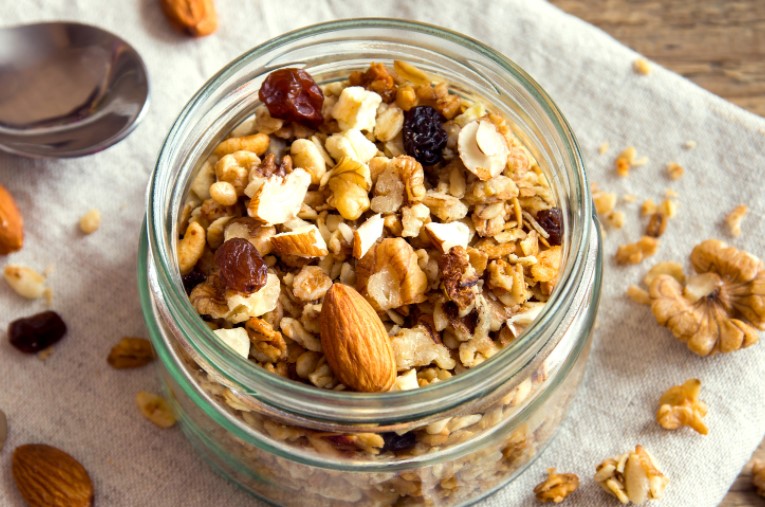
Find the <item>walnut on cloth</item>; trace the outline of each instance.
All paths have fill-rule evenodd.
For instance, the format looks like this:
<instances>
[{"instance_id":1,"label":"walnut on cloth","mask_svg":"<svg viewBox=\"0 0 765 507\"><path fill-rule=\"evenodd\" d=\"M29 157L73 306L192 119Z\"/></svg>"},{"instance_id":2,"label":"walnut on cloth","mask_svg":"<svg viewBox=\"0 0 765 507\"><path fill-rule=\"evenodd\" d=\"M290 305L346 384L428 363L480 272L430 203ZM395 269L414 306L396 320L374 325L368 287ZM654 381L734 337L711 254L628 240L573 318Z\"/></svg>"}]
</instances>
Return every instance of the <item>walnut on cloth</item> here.
<instances>
[{"instance_id":1,"label":"walnut on cloth","mask_svg":"<svg viewBox=\"0 0 765 507\"><path fill-rule=\"evenodd\" d=\"M547 469L548 477L534 488L534 492L537 499L542 502L547 502L560 503L578 488L579 484L579 479L576 474L568 473L560 474L556 473L555 467Z\"/></svg>"},{"instance_id":2,"label":"walnut on cloth","mask_svg":"<svg viewBox=\"0 0 765 507\"><path fill-rule=\"evenodd\" d=\"M657 275L649 285L652 312L659 324L666 327L694 353L704 356L719 352L730 352L755 344L759 340L757 329L765 329L765 271L762 261L748 253L731 247L719 240L705 240L694 248L690 257L691 263L697 274L689 277L684 284L676 278L669 275Z\"/></svg>"},{"instance_id":3,"label":"walnut on cloth","mask_svg":"<svg viewBox=\"0 0 765 507\"><path fill-rule=\"evenodd\" d=\"M670 480L657 468L656 460L640 445L636 445L635 450L612 458L608 458L596 467L595 481L599 483L603 489L617 498L621 503L626 505L630 502L641 504L648 500L661 498Z\"/></svg>"},{"instance_id":4,"label":"walnut on cloth","mask_svg":"<svg viewBox=\"0 0 765 507\"><path fill-rule=\"evenodd\" d=\"M753 464L752 471L752 481L759 495L765 497L765 462L759 460L755 460Z\"/></svg>"},{"instance_id":5,"label":"walnut on cloth","mask_svg":"<svg viewBox=\"0 0 765 507\"><path fill-rule=\"evenodd\" d=\"M656 419L660 426L669 430L673 430L683 426L688 426L702 435L708 434L708 429L702 419L707 413L707 405L702 401L698 399L702 383L697 379L689 379L685 383L671 387L660 398Z\"/></svg>"}]
</instances>

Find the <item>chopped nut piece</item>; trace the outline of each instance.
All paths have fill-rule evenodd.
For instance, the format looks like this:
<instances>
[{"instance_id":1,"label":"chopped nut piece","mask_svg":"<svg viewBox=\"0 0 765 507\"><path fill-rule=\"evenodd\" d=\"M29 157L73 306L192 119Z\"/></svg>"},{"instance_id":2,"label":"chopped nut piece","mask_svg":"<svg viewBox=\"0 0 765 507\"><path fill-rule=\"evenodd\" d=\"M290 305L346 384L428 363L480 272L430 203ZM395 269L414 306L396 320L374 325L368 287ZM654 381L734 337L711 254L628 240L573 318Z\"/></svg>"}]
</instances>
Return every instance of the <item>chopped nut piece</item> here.
<instances>
[{"instance_id":1,"label":"chopped nut piece","mask_svg":"<svg viewBox=\"0 0 765 507\"><path fill-rule=\"evenodd\" d=\"M456 303L459 308L464 309L468 307L473 303L478 287L479 278L478 274L473 267L470 262L468 254L462 246L455 246L439 258L439 268L441 272L441 278L444 291L448 298Z\"/></svg>"},{"instance_id":2,"label":"chopped nut piece","mask_svg":"<svg viewBox=\"0 0 765 507\"><path fill-rule=\"evenodd\" d=\"M646 75L650 74L651 70L650 64L644 58L639 58L633 61L633 70L638 74L642 75Z\"/></svg>"},{"instance_id":3,"label":"chopped nut piece","mask_svg":"<svg viewBox=\"0 0 765 507\"><path fill-rule=\"evenodd\" d=\"M432 222L425 225L425 230L433 243L442 253L449 252L453 247L458 246L462 248L467 248L470 237L470 231L467 225L461 222L439 223Z\"/></svg>"},{"instance_id":4,"label":"chopped nut piece","mask_svg":"<svg viewBox=\"0 0 765 507\"><path fill-rule=\"evenodd\" d=\"M618 229L623 227L625 220L625 214L621 211L616 210L610 213L605 217L606 223L608 223L610 226Z\"/></svg>"},{"instance_id":5,"label":"chopped nut piece","mask_svg":"<svg viewBox=\"0 0 765 507\"><path fill-rule=\"evenodd\" d=\"M218 144L214 151L215 156L221 157L240 151L252 152L259 157L265 154L268 149L270 142L270 137L262 133L255 134L241 137L236 137L227 139Z\"/></svg>"},{"instance_id":6,"label":"chopped nut piece","mask_svg":"<svg viewBox=\"0 0 765 507\"><path fill-rule=\"evenodd\" d=\"M321 299L332 285L332 280L319 266L305 266L295 276L292 284L294 296L302 301L315 301Z\"/></svg>"},{"instance_id":7,"label":"chopped nut piece","mask_svg":"<svg viewBox=\"0 0 765 507\"><path fill-rule=\"evenodd\" d=\"M252 344L250 352L255 359L259 361L273 363L286 358L287 352L287 345L281 333L277 331L265 320L258 318L251 318L246 322L245 327L248 336Z\"/></svg>"},{"instance_id":8,"label":"chopped nut piece","mask_svg":"<svg viewBox=\"0 0 765 507\"><path fill-rule=\"evenodd\" d=\"M638 264L646 257L654 255L656 253L659 244L657 239L647 236L643 236L641 239L634 243L619 246L615 257L618 264Z\"/></svg>"},{"instance_id":9,"label":"chopped nut piece","mask_svg":"<svg viewBox=\"0 0 765 507\"><path fill-rule=\"evenodd\" d=\"M188 274L191 271L202 256L206 245L206 234L204 229L198 222L193 222L189 224L183 237L179 242L177 247L179 268L182 275Z\"/></svg>"},{"instance_id":10,"label":"chopped nut piece","mask_svg":"<svg viewBox=\"0 0 765 507\"><path fill-rule=\"evenodd\" d=\"M765 497L765 462L759 460L755 460L752 467L752 482L756 489L759 495Z\"/></svg>"},{"instance_id":11,"label":"chopped nut piece","mask_svg":"<svg viewBox=\"0 0 765 507\"><path fill-rule=\"evenodd\" d=\"M578 488L579 484L579 479L577 475L572 473L558 474L555 468L547 468L548 477L534 488L534 492L538 500L542 502L547 502L560 503Z\"/></svg>"},{"instance_id":12,"label":"chopped nut piece","mask_svg":"<svg viewBox=\"0 0 765 507\"><path fill-rule=\"evenodd\" d=\"M618 176L625 177L629 174L629 171L634 164L636 155L636 149L632 146L630 146L627 148L618 155L615 161L616 172Z\"/></svg>"},{"instance_id":13,"label":"chopped nut piece","mask_svg":"<svg viewBox=\"0 0 765 507\"><path fill-rule=\"evenodd\" d=\"M427 276L418 265L417 256L412 247L402 238L386 238L374 246L357 264L357 280L356 285L361 293L367 297L372 305L377 310L386 310L424 301L427 288Z\"/></svg>"},{"instance_id":14,"label":"chopped nut piece","mask_svg":"<svg viewBox=\"0 0 765 507\"><path fill-rule=\"evenodd\" d=\"M641 216L647 216L655 214L658 210L658 207L653 200L649 198L644 201L641 205Z\"/></svg>"},{"instance_id":15,"label":"chopped nut piece","mask_svg":"<svg viewBox=\"0 0 765 507\"><path fill-rule=\"evenodd\" d=\"M132 337L123 337L118 343L113 346L108 356L107 361L109 365L116 369L138 368L147 365L155 359L154 351L150 341L144 338Z\"/></svg>"},{"instance_id":16,"label":"chopped nut piece","mask_svg":"<svg viewBox=\"0 0 765 507\"><path fill-rule=\"evenodd\" d=\"M641 504L648 500L662 498L669 481L658 469L655 460L641 445L637 445L634 451L615 457L607 459L596 467L595 481L599 483L603 489L614 496L623 504L633 503Z\"/></svg>"},{"instance_id":17,"label":"chopped nut piece","mask_svg":"<svg viewBox=\"0 0 765 507\"><path fill-rule=\"evenodd\" d=\"M593 201L597 214L604 216L613 211L617 200L617 196L615 193L611 193L600 191L593 192Z\"/></svg>"},{"instance_id":18,"label":"chopped nut piece","mask_svg":"<svg viewBox=\"0 0 765 507\"><path fill-rule=\"evenodd\" d=\"M326 140L325 147L331 156L339 163L345 158L350 159L363 164L366 164L379 153L375 144L371 141L358 129L353 129L334 134Z\"/></svg>"},{"instance_id":19,"label":"chopped nut piece","mask_svg":"<svg viewBox=\"0 0 765 507\"><path fill-rule=\"evenodd\" d=\"M707 413L707 405L698 399L702 383L697 379L689 379L684 384L671 387L660 398L656 419L659 425L668 430L673 430L683 426L688 426L700 434L705 435L709 432L702 419Z\"/></svg>"},{"instance_id":20,"label":"chopped nut piece","mask_svg":"<svg viewBox=\"0 0 765 507\"><path fill-rule=\"evenodd\" d=\"M226 295L226 303L230 311L226 318L229 322L236 323L247 321L251 317L258 317L273 310L276 306L278 301L281 286L279 277L273 273L268 273L267 278L266 285L259 290L250 294L246 294L232 291L228 291Z\"/></svg>"},{"instance_id":21,"label":"chopped nut piece","mask_svg":"<svg viewBox=\"0 0 765 507\"><path fill-rule=\"evenodd\" d=\"M3 273L5 280L12 289L19 295L28 299L37 299L44 295L46 289L45 282L46 279L44 275L28 267L13 264L9 264L5 266Z\"/></svg>"},{"instance_id":22,"label":"chopped nut piece","mask_svg":"<svg viewBox=\"0 0 765 507\"><path fill-rule=\"evenodd\" d=\"M354 231L353 252L353 256L358 259L361 259L383 234L383 228L384 222L381 214L376 214L369 218Z\"/></svg>"},{"instance_id":23,"label":"chopped nut piece","mask_svg":"<svg viewBox=\"0 0 765 507\"><path fill-rule=\"evenodd\" d=\"M718 240L706 240L694 248L691 254L691 262L698 275L689 278L685 287L676 279L668 275L658 275L648 288L652 301L652 311L658 323L670 329L675 337L686 343L692 352L704 356L718 352L730 352L755 344L759 338L756 328L765 328L765 297L762 290L765 274L761 261L750 254L733 248Z\"/></svg>"},{"instance_id":24,"label":"chopped nut piece","mask_svg":"<svg viewBox=\"0 0 765 507\"><path fill-rule=\"evenodd\" d=\"M678 164L674 162L671 162L666 166L668 175L672 180L676 180L680 179L683 175L685 171L683 167Z\"/></svg>"},{"instance_id":25,"label":"chopped nut piece","mask_svg":"<svg viewBox=\"0 0 765 507\"><path fill-rule=\"evenodd\" d=\"M536 257L538 262L531 267L531 273L534 280L538 282L554 282L557 278L561 261L562 251L561 247L556 245L539 253Z\"/></svg>"},{"instance_id":26,"label":"chopped nut piece","mask_svg":"<svg viewBox=\"0 0 765 507\"><path fill-rule=\"evenodd\" d=\"M383 100L380 95L374 92L366 90L359 86L350 86L343 89L337 102L334 106L331 113L333 117L337 120L340 128L345 131L353 129L372 131L375 126L375 121L377 109Z\"/></svg>"},{"instance_id":27,"label":"chopped nut piece","mask_svg":"<svg viewBox=\"0 0 765 507\"><path fill-rule=\"evenodd\" d=\"M507 144L495 125L489 121L480 120L471 122L463 127L459 134L458 146L460 157L469 171L484 181L499 175L504 169L507 163L508 155L508 149Z\"/></svg>"},{"instance_id":28,"label":"chopped nut piece","mask_svg":"<svg viewBox=\"0 0 765 507\"><path fill-rule=\"evenodd\" d=\"M647 291L646 290L635 285L629 285L626 292L627 296L638 304L649 305L651 304L651 300Z\"/></svg>"},{"instance_id":29,"label":"chopped nut piece","mask_svg":"<svg viewBox=\"0 0 765 507\"><path fill-rule=\"evenodd\" d=\"M290 145L290 154L296 167L306 170L311 176L311 184L319 184L326 171L326 161L319 148L316 144L309 140L305 139L297 139Z\"/></svg>"},{"instance_id":30,"label":"chopped nut piece","mask_svg":"<svg viewBox=\"0 0 765 507\"><path fill-rule=\"evenodd\" d=\"M236 353L246 359L249 355L250 347L250 342L247 331L241 327L235 327L237 328L225 329L217 329L213 331L216 336Z\"/></svg>"},{"instance_id":31,"label":"chopped nut piece","mask_svg":"<svg viewBox=\"0 0 765 507\"><path fill-rule=\"evenodd\" d=\"M139 391L136 395L136 402L143 416L157 426L161 428L169 428L175 425L176 421L176 417L165 399L152 393L144 391Z\"/></svg>"},{"instance_id":32,"label":"chopped nut piece","mask_svg":"<svg viewBox=\"0 0 765 507\"><path fill-rule=\"evenodd\" d=\"M271 239L271 244L275 252L281 255L293 255L301 257L321 257L328 254L327 245L318 228L314 225L309 225L292 231L274 235Z\"/></svg>"},{"instance_id":33,"label":"chopped nut piece","mask_svg":"<svg viewBox=\"0 0 765 507\"><path fill-rule=\"evenodd\" d=\"M725 218L726 225L731 236L736 237L740 236L741 232L741 223L748 211L748 207L742 203L732 210Z\"/></svg>"},{"instance_id":34,"label":"chopped nut piece","mask_svg":"<svg viewBox=\"0 0 765 507\"><path fill-rule=\"evenodd\" d=\"M356 220L371 206L368 194L371 187L371 181L369 167L364 164L349 158L343 158L340 162L332 171L327 184L333 193L333 204L343 218L350 220Z\"/></svg>"},{"instance_id":35,"label":"chopped nut piece","mask_svg":"<svg viewBox=\"0 0 765 507\"><path fill-rule=\"evenodd\" d=\"M101 216L99 209L95 209L91 209L82 216L79 221L79 226L81 231L85 234L91 234L100 228Z\"/></svg>"},{"instance_id":36,"label":"chopped nut piece","mask_svg":"<svg viewBox=\"0 0 765 507\"><path fill-rule=\"evenodd\" d=\"M449 370L455 367L456 363L445 346L439 343L434 342L429 332L421 325L410 329L403 329L390 339L392 345L398 371L404 371L417 366L426 366L433 363L444 369Z\"/></svg>"},{"instance_id":37,"label":"chopped nut piece","mask_svg":"<svg viewBox=\"0 0 765 507\"><path fill-rule=\"evenodd\" d=\"M299 213L304 199L311 182L311 175L301 168L297 168L284 177L276 175L266 178L261 181L255 180L246 188L245 193L251 197L247 207L248 215L261 221L268 225L282 224ZM258 183L253 187L252 183Z\"/></svg>"},{"instance_id":38,"label":"chopped nut piece","mask_svg":"<svg viewBox=\"0 0 765 507\"><path fill-rule=\"evenodd\" d=\"M646 228L645 235L654 238L659 238L665 232L667 224L667 215L661 212L657 212L652 215Z\"/></svg>"}]
</instances>

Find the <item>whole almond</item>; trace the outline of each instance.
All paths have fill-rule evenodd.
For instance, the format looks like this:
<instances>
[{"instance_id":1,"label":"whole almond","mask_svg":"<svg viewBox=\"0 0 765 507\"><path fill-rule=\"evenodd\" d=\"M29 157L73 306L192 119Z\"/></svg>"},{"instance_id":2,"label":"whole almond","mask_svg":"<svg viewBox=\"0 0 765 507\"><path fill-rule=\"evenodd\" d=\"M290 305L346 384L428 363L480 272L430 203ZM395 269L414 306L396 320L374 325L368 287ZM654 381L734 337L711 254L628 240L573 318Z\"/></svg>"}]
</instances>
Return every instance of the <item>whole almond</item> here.
<instances>
[{"instance_id":1,"label":"whole almond","mask_svg":"<svg viewBox=\"0 0 765 507\"><path fill-rule=\"evenodd\" d=\"M3 255L20 250L23 244L23 220L14 200L10 193L0 184L0 255Z\"/></svg>"},{"instance_id":2,"label":"whole almond","mask_svg":"<svg viewBox=\"0 0 765 507\"><path fill-rule=\"evenodd\" d=\"M348 387L361 392L381 392L389 390L396 378L396 363L389 336L380 318L367 300L354 289L346 285L335 283L328 291L324 298L319 320L322 347L328 364L337 378Z\"/></svg>"},{"instance_id":3,"label":"whole almond","mask_svg":"<svg viewBox=\"0 0 765 507\"><path fill-rule=\"evenodd\" d=\"M208 35L214 32L217 28L218 20L213 0L161 0L161 6L163 11L170 21L181 30L188 34L196 37L200 37Z\"/></svg>"},{"instance_id":4,"label":"whole almond","mask_svg":"<svg viewBox=\"0 0 765 507\"><path fill-rule=\"evenodd\" d=\"M12 473L18 489L21 495L30 507L85 507L93 505L93 484L85 468L75 459L64 451L45 444L26 444L15 449L12 460Z\"/></svg>"}]
</instances>

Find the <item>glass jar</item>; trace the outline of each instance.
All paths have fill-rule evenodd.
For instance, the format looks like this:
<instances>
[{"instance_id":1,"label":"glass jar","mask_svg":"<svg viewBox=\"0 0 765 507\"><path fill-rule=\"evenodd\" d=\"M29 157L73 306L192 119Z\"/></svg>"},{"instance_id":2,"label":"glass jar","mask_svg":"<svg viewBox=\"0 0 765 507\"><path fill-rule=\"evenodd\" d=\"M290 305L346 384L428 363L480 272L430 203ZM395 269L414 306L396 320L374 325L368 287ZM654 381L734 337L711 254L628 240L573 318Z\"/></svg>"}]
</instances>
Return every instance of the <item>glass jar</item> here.
<instances>
[{"instance_id":1,"label":"glass jar","mask_svg":"<svg viewBox=\"0 0 765 507\"><path fill-rule=\"evenodd\" d=\"M573 133L552 100L522 69L495 51L465 36L427 25L394 20L363 19L326 23L283 35L248 52L219 72L191 99L174 124L162 148L150 184L146 224L139 251L139 285L144 315L162 367L162 377L182 428L190 441L214 468L260 498L281 505L461 505L471 503L510 482L550 440L568 408L584 370L600 290L601 248L584 169ZM451 91L481 99L506 117L546 173L563 214L563 254L559 282L550 300L521 336L486 362L451 379L416 390L371 394L324 390L281 378L240 357L218 340L192 307L185 292L176 259L176 242L182 205L196 170L215 144L250 114L258 103L258 91L266 74L283 67L303 67L321 83L345 78L352 71L365 69L371 61L389 64L399 59L448 80Z\"/></svg>"}]
</instances>

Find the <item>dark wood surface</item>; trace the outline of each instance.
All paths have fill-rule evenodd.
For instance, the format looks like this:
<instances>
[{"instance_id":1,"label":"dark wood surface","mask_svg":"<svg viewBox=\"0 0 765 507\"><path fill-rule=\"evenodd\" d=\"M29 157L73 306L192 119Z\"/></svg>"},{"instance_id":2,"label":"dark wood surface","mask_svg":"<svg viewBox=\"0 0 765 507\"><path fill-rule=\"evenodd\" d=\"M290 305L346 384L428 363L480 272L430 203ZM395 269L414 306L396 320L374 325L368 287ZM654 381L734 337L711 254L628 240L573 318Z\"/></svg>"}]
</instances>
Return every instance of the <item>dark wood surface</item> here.
<instances>
[{"instance_id":1,"label":"dark wood surface","mask_svg":"<svg viewBox=\"0 0 765 507\"><path fill-rule=\"evenodd\" d=\"M626 45L643 54L649 59L686 77L700 86L760 116L765 116L765 0L702 0L680 1L632 0L549 0L555 5L601 28ZM744 469L721 504L721 507L765 506L765 500L755 494L751 481L751 462ZM765 460L765 439L752 457Z\"/></svg>"}]
</instances>

